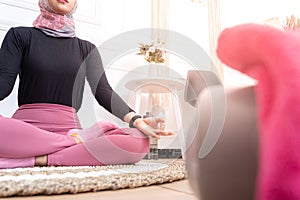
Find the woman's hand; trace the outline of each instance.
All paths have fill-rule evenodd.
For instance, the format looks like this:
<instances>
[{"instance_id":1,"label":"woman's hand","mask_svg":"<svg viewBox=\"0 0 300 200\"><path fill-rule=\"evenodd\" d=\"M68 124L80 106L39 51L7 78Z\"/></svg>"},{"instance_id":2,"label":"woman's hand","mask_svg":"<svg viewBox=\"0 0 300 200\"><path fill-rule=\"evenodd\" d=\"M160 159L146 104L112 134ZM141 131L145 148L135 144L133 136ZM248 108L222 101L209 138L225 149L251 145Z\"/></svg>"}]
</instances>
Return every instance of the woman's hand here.
<instances>
[{"instance_id":1,"label":"woman's hand","mask_svg":"<svg viewBox=\"0 0 300 200\"><path fill-rule=\"evenodd\" d=\"M150 137L160 139L160 136L167 136L174 135L174 133L173 132L165 131L165 122L163 118L159 117L149 117L147 118L139 118L134 121L133 125L142 132L146 135Z\"/></svg>"}]
</instances>

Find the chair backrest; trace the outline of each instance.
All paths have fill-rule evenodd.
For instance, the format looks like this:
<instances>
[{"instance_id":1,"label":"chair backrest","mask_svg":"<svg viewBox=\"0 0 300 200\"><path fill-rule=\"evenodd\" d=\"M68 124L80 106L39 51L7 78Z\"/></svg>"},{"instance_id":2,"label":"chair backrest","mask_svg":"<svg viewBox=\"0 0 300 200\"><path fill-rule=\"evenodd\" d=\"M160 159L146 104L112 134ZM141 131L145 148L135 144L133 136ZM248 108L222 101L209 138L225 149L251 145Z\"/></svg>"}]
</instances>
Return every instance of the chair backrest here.
<instances>
[{"instance_id":1,"label":"chair backrest","mask_svg":"<svg viewBox=\"0 0 300 200\"><path fill-rule=\"evenodd\" d=\"M189 70L187 74L186 85L185 84L184 96L184 100L193 106L196 106L197 98L200 93L206 88L210 86L217 85L222 85L221 81L214 72L210 71L198 70Z\"/></svg>"}]
</instances>

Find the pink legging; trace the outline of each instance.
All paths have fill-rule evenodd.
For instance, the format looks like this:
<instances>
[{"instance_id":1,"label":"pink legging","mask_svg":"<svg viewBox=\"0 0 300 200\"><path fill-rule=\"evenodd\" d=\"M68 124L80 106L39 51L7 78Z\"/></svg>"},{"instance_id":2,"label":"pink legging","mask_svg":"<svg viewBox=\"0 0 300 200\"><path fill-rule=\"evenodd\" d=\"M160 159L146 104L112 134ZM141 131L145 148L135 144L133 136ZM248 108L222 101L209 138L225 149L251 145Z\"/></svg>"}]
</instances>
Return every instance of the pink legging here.
<instances>
[{"instance_id":1,"label":"pink legging","mask_svg":"<svg viewBox=\"0 0 300 200\"><path fill-rule=\"evenodd\" d=\"M27 104L20 107L15 113L12 118L8 118L0 116L0 158L18 162L19 160L32 159L37 156L48 155L48 166L71 166L94 165L123 164L135 163L141 160L149 151L149 139L142 133L136 129L130 128L117 128L104 132L96 137L88 140L81 144L77 144L72 136L68 135L69 129L82 129L76 113L73 108L66 106L54 104Z\"/></svg>"}]
</instances>

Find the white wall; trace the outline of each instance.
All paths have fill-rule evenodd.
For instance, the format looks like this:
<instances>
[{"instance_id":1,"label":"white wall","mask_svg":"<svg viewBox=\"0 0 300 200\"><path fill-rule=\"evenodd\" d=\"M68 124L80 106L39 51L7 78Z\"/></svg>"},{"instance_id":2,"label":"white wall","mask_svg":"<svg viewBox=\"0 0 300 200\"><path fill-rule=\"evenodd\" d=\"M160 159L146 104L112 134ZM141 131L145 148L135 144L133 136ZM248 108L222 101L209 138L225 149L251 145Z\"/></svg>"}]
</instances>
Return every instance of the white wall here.
<instances>
[{"instance_id":1,"label":"white wall","mask_svg":"<svg viewBox=\"0 0 300 200\"><path fill-rule=\"evenodd\" d=\"M290 16L291 14L300 15L300 0L253 0L249 1L231 0L225 0L221 2L221 24L223 28L230 26L233 26L240 23L245 23L250 22L263 23L263 21L269 18L278 17L283 19L287 16Z\"/></svg>"}]
</instances>

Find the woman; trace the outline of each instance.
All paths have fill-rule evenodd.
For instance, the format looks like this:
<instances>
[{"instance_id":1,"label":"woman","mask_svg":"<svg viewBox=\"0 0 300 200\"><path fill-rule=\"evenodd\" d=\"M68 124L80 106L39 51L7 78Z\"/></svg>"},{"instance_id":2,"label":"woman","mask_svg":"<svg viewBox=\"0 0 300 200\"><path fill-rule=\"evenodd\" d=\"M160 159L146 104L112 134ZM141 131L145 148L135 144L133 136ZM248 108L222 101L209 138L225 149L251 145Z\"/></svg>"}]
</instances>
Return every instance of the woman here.
<instances>
[{"instance_id":1,"label":"woman","mask_svg":"<svg viewBox=\"0 0 300 200\"><path fill-rule=\"evenodd\" d=\"M96 165L134 163L142 159L149 150L149 137L159 138L160 135L167 135L172 134L157 128L165 122L161 119L148 118L144 119L135 113L111 88L106 78L99 53L92 43L80 39L75 36L75 29L72 16L77 6L76 0L39 0L41 13L33 23L34 27L21 27L11 28L6 35L0 51L0 101L8 96L12 90L17 76L19 75L20 79L18 97L19 108L15 113L12 118L0 117L0 168L43 166ZM116 116L128 123L131 128L118 128L115 124L108 122L100 122L88 129L82 130L76 113L81 105L85 78L87 79L94 95L99 104Z\"/></svg>"}]
</instances>

